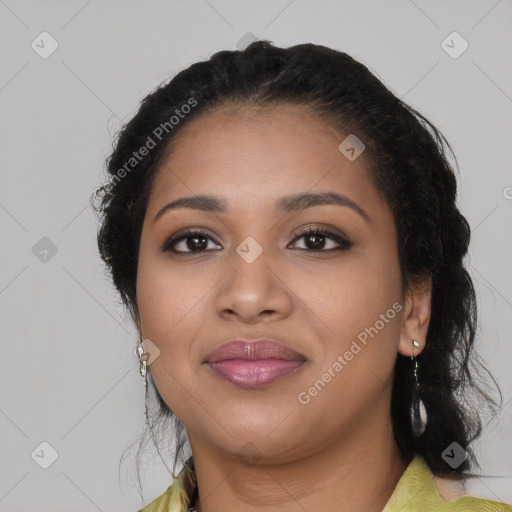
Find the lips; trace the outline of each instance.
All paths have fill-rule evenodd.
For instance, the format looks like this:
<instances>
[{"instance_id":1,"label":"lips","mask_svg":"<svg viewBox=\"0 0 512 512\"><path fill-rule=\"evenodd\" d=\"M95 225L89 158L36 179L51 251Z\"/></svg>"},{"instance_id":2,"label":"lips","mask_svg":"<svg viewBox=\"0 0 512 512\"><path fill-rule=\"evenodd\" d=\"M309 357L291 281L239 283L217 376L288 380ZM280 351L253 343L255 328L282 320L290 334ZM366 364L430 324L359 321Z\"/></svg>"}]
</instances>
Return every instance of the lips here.
<instances>
[{"instance_id":1,"label":"lips","mask_svg":"<svg viewBox=\"0 0 512 512\"><path fill-rule=\"evenodd\" d=\"M206 357L205 362L210 363L214 363L219 361L237 359L249 360L268 359L274 359L294 361L304 361L305 357L288 347L269 339L261 339L254 340L235 340L222 345L214 350Z\"/></svg>"},{"instance_id":2,"label":"lips","mask_svg":"<svg viewBox=\"0 0 512 512\"><path fill-rule=\"evenodd\" d=\"M254 340L235 340L222 345L209 353L204 362L211 368L216 375L239 387L247 389L253 389L265 386L277 380L294 373L302 367L307 360L304 356L288 347L269 339L261 339Z\"/></svg>"}]
</instances>

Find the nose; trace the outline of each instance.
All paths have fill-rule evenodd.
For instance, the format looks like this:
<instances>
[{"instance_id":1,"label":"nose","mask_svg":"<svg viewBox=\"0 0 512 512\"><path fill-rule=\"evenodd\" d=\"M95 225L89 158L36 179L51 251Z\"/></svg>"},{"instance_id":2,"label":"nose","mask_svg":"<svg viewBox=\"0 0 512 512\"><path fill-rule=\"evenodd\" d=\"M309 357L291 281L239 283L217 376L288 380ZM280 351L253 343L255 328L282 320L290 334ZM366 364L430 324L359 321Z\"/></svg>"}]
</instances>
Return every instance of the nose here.
<instances>
[{"instance_id":1,"label":"nose","mask_svg":"<svg viewBox=\"0 0 512 512\"><path fill-rule=\"evenodd\" d=\"M264 252L252 262L247 262L237 254L233 257L233 266L223 281L224 285L219 288L216 298L216 306L218 315L229 321L237 320L249 324L286 318L290 315L293 307L292 292L279 276L280 271L275 260L271 261L271 255Z\"/></svg>"}]
</instances>

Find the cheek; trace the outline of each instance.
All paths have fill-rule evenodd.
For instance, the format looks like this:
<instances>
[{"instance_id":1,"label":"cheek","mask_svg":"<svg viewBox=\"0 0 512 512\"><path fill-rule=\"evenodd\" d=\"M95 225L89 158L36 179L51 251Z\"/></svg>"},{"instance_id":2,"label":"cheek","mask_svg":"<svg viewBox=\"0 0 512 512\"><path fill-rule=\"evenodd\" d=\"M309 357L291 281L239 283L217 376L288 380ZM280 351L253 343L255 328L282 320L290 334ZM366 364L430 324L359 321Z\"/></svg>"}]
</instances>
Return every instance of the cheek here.
<instances>
[{"instance_id":1,"label":"cheek","mask_svg":"<svg viewBox=\"0 0 512 512\"><path fill-rule=\"evenodd\" d=\"M376 321L391 308L393 304L401 299L400 281L398 265L392 258L374 258L369 251L346 259L319 274L313 274L306 272L295 275L294 280L300 284L301 297L313 313L322 321L318 325L336 339L343 339L350 335L356 335L367 327L373 326ZM396 311L392 310L389 316L396 317ZM298 288L294 284L293 289Z\"/></svg>"},{"instance_id":2,"label":"cheek","mask_svg":"<svg viewBox=\"0 0 512 512\"><path fill-rule=\"evenodd\" d=\"M193 387L191 360L191 345L201 325L201 318L205 318L200 308L202 298L206 292L201 290L193 279L184 275L174 268L170 262L158 261L158 258L149 258L141 251L137 284L137 298L143 336L153 342L159 349L159 355L151 364L149 368L159 393L167 404L180 419L187 418L186 413L191 394L195 396L196 391Z\"/></svg>"},{"instance_id":3,"label":"cheek","mask_svg":"<svg viewBox=\"0 0 512 512\"><path fill-rule=\"evenodd\" d=\"M330 371L338 376L332 389L336 388L346 396L359 396L368 385L368 392L376 385L376 389L389 380L392 374L397 353L403 307L401 300L400 278L398 265L391 250L388 258L382 254L378 257L359 257L346 261L346 265L340 265L336 272L330 272L330 279L324 279L321 286L307 280L307 303L314 315L319 317L318 329L325 333L325 355L320 364L318 372ZM343 358L340 364L338 356ZM337 360L339 364L334 369Z\"/></svg>"},{"instance_id":4,"label":"cheek","mask_svg":"<svg viewBox=\"0 0 512 512\"><path fill-rule=\"evenodd\" d=\"M198 272L183 272L180 266L164 258L156 257L146 254L141 250L139 262L137 281L137 301L144 335L149 338L153 337L157 341L164 343L172 341L183 329L185 325L190 326L197 317L201 302L208 290L208 285Z\"/></svg>"}]
</instances>

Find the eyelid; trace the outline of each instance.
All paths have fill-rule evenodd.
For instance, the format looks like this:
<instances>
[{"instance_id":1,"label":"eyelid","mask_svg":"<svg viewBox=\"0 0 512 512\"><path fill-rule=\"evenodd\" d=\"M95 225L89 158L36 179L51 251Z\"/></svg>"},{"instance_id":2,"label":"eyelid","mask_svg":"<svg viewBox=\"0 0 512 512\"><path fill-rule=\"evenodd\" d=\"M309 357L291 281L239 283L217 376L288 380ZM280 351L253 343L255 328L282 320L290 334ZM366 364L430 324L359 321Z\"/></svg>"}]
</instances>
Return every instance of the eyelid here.
<instances>
[{"instance_id":1,"label":"eyelid","mask_svg":"<svg viewBox=\"0 0 512 512\"><path fill-rule=\"evenodd\" d=\"M311 225L311 224L299 228L291 235L297 237L306 234L312 231L324 231L328 234L333 235L346 241L350 241L347 235L342 231L336 228L329 225L320 223L320 224Z\"/></svg>"},{"instance_id":2,"label":"eyelid","mask_svg":"<svg viewBox=\"0 0 512 512\"><path fill-rule=\"evenodd\" d=\"M187 238L191 238L195 236L203 236L207 237L211 240L217 245L221 245L208 233L206 228L198 227L187 228L180 230L166 239L163 243L160 248L162 252L172 252L176 254L185 254L194 252L192 251L174 251L172 246L181 241Z\"/></svg>"},{"instance_id":3,"label":"eyelid","mask_svg":"<svg viewBox=\"0 0 512 512\"><path fill-rule=\"evenodd\" d=\"M318 234L334 241L339 245L337 248L324 250L321 249L316 251L311 249L307 252L328 253L337 250L345 250L352 247L353 243L344 233L337 229L326 225L321 225L319 226L308 226L300 229L294 236L292 243L307 235ZM308 249L300 249L304 251Z\"/></svg>"}]
</instances>

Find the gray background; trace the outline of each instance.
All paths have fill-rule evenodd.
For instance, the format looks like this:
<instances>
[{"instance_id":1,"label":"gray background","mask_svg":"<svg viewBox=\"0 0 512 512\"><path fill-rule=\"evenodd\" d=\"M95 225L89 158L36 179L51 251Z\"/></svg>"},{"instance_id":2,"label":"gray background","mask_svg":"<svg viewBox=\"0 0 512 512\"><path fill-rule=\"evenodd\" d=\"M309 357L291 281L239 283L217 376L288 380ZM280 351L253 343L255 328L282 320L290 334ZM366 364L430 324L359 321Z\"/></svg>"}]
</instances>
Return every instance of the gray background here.
<instances>
[{"instance_id":1,"label":"gray background","mask_svg":"<svg viewBox=\"0 0 512 512\"><path fill-rule=\"evenodd\" d=\"M474 230L468 263L477 290L480 313L479 347L504 390L503 408L477 447L484 473L500 477L474 480L469 488L474 495L504 501L512 500L511 462L512 390L511 356L512 308L512 170L512 65L512 4L511 0L448 1L249 1L208 0L172 1L42 1L0 0L1 65L0 70L0 166L1 170L0 215L2 234L0 282L1 369L0 388L0 511L136 511L142 504L135 487L134 472L125 464L118 479L118 462L123 449L140 434L143 423L143 383L134 354L136 335L107 280L95 246L96 220L88 204L90 193L101 183L104 160L111 150L114 133L135 113L139 101L154 87L183 68L221 49L233 49L250 32L284 46L305 42L324 44L345 51L367 65L395 92L435 123L452 143L460 165L460 208ZM156 457L145 472L145 503L162 493L171 482L165 466ZM455 30L470 44L457 59L448 55L440 43ZM58 42L58 49L45 60L31 46L32 40L48 49L50 40L40 43L43 30ZM33 459L51 456L44 440L59 453L54 463L45 470ZM53 256L48 242L46 236L58 251Z\"/></svg>"}]
</instances>

